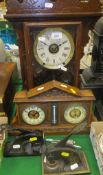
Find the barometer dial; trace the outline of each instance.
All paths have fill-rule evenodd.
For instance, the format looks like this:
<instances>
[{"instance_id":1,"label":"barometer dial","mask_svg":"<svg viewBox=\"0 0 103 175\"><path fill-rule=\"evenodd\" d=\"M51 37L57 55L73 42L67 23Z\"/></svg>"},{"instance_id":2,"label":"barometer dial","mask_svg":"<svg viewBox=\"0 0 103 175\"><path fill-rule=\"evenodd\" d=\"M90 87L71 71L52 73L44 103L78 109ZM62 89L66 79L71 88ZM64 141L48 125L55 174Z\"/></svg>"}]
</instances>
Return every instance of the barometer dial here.
<instances>
[{"instance_id":1,"label":"barometer dial","mask_svg":"<svg viewBox=\"0 0 103 175\"><path fill-rule=\"evenodd\" d=\"M68 122L74 124L76 124L82 122L86 117L86 109L81 105L83 104L71 104L73 105L69 105L66 109L64 113L64 119Z\"/></svg>"},{"instance_id":2,"label":"barometer dial","mask_svg":"<svg viewBox=\"0 0 103 175\"><path fill-rule=\"evenodd\" d=\"M44 112L40 107L35 105L32 105L27 107L23 110L22 114L22 118L25 123L32 125L36 125L40 124L44 121L45 117L45 113Z\"/></svg>"}]
</instances>

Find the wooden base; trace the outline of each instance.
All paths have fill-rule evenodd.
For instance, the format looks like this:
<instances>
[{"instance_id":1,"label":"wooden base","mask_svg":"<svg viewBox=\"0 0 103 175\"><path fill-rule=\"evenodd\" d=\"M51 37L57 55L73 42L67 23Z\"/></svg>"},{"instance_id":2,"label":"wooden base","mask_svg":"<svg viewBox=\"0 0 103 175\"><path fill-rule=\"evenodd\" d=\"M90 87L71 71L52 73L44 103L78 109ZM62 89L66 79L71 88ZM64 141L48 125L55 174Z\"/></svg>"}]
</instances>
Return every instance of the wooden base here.
<instances>
[{"instance_id":1,"label":"wooden base","mask_svg":"<svg viewBox=\"0 0 103 175\"><path fill-rule=\"evenodd\" d=\"M27 124L23 124L22 126L22 124L18 124L18 116L17 116L15 117L14 117L11 123L12 126L13 124L13 127L18 128L29 130L33 131L34 130L41 130L43 131L45 135L58 134L58 135L61 134L67 135L76 125L68 124L64 125L66 124L62 124L58 126L59 125L49 125L51 124L45 125L47 124L43 125L39 125L33 126L29 125L29 127ZM96 117L94 115L93 117L92 115L91 120L89 124L87 122L87 127L85 128L81 131L79 132L82 134L88 133L89 135L91 124L93 121L97 121Z\"/></svg>"}]
</instances>

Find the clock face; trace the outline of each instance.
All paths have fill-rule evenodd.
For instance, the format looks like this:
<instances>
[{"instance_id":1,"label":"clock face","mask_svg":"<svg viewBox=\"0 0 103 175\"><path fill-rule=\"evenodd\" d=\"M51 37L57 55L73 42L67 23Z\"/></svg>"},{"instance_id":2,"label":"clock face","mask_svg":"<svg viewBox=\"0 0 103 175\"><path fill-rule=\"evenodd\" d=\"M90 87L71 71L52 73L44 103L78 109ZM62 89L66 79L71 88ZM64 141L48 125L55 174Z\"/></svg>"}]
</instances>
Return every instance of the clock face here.
<instances>
[{"instance_id":1,"label":"clock face","mask_svg":"<svg viewBox=\"0 0 103 175\"><path fill-rule=\"evenodd\" d=\"M66 121L70 123L75 124L82 122L86 117L86 109L80 104L72 104L74 105L69 105L66 109L64 113L64 117Z\"/></svg>"},{"instance_id":2,"label":"clock face","mask_svg":"<svg viewBox=\"0 0 103 175\"><path fill-rule=\"evenodd\" d=\"M30 125L36 125L40 124L44 121L45 117L45 113L44 112L39 106L35 105L32 105L27 107L23 110L22 114L22 118L24 121L26 123Z\"/></svg>"},{"instance_id":3,"label":"clock face","mask_svg":"<svg viewBox=\"0 0 103 175\"><path fill-rule=\"evenodd\" d=\"M55 27L57 28L50 28L44 29L38 34L34 43L33 52L34 50L34 55L38 63L44 67L48 69L64 69L65 71L65 65L67 65L69 63L73 56L74 52L74 43L71 34L65 30L61 28Z\"/></svg>"}]
</instances>

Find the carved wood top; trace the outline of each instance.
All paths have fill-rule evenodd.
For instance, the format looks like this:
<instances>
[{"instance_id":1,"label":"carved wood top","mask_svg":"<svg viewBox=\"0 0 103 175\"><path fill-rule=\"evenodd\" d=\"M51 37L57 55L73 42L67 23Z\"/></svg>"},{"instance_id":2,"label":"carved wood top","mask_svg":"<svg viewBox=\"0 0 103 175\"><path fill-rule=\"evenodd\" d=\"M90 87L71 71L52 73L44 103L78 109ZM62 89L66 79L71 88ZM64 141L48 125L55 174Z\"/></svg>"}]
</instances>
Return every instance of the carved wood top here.
<instances>
[{"instance_id":1,"label":"carved wood top","mask_svg":"<svg viewBox=\"0 0 103 175\"><path fill-rule=\"evenodd\" d=\"M81 92L80 91L77 87L71 86L65 83L60 82L55 80L51 80L53 81L50 81L46 83L31 89L27 92L28 99L30 97L36 96L43 93L55 88L62 91L67 93L68 94L76 95L77 96L81 96Z\"/></svg>"},{"instance_id":2,"label":"carved wood top","mask_svg":"<svg viewBox=\"0 0 103 175\"><path fill-rule=\"evenodd\" d=\"M90 101L95 100L95 98L91 90L80 90L80 92L81 96L77 96L69 93L70 92L63 91L63 89L60 89L56 87L56 88L51 89L51 88L46 91L42 92L42 93L35 96L33 96L30 98L28 98L27 91L28 90L24 90L20 92L18 92L16 93L14 98L14 102L18 103L33 102L48 102L52 101L50 102L55 101L85 101L83 100Z\"/></svg>"},{"instance_id":3,"label":"carved wood top","mask_svg":"<svg viewBox=\"0 0 103 175\"><path fill-rule=\"evenodd\" d=\"M17 15L18 17L22 17L29 14L29 17L34 15L39 16L45 16L48 14L50 15L48 16L58 15L62 15L60 16L67 15L72 16L87 15L85 16L92 15L98 15L102 13L102 8L100 0L6 0L7 12L7 16L10 17L10 15L14 15L13 16Z\"/></svg>"}]
</instances>

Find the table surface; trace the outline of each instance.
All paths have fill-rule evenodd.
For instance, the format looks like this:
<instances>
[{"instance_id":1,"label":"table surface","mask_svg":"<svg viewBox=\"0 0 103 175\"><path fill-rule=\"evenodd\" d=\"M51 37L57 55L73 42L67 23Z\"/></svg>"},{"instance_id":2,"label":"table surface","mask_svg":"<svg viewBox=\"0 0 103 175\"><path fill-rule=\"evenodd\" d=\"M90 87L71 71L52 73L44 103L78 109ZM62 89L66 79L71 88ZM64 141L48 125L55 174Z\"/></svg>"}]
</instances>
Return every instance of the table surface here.
<instances>
[{"instance_id":1,"label":"table surface","mask_svg":"<svg viewBox=\"0 0 103 175\"><path fill-rule=\"evenodd\" d=\"M7 157L3 158L3 159L0 170L0 175L8 175L6 174L15 175L42 175L42 160L41 156L34 157L32 156L30 157ZM73 135L69 138L72 139L76 142L76 144L81 146L86 155L87 159L90 169L90 173L87 174L90 175L100 175L96 160L94 153L89 136L90 135ZM65 136L60 136L54 135L56 136L47 136L48 138L61 139ZM85 175L87 175L86 173Z\"/></svg>"}]
</instances>

